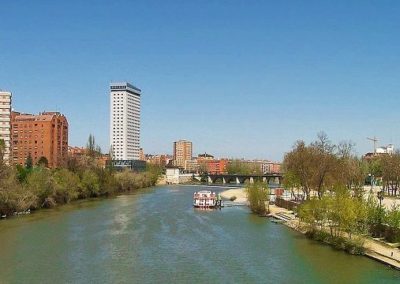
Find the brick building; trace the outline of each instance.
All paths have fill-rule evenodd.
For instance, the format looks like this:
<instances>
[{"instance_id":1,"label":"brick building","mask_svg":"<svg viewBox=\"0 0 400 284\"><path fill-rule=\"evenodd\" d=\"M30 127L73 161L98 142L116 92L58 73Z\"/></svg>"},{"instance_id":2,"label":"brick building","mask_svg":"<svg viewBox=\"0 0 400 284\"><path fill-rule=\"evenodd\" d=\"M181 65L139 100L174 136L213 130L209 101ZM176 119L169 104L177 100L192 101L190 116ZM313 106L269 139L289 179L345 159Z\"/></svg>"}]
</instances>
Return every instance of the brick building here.
<instances>
[{"instance_id":1,"label":"brick building","mask_svg":"<svg viewBox=\"0 0 400 284\"><path fill-rule=\"evenodd\" d=\"M173 154L174 166L180 167L183 168L185 167L185 161L190 160L192 160L192 142L185 140L180 140L173 143Z\"/></svg>"},{"instance_id":2,"label":"brick building","mask_svg":"<svg viewBox=\"0 0 400 284\"><path fill-rule=\"evenodd\" d=\"M216 160L210 160L206 159L208 160L199 160L199 163L201 171L205 171L212 174L222 174L227 173L227 170L228 160L224 159Z\"/></svg>"},{"instance_id":3,"label":"brick building","mask_svg":"<svg viewBox=\"0 0 400 284\"><path fill-rule=\"evenodd\" d=\"M35 165L41 157L47 157L49 168L55 168L61 165L61 164L68 154L68 123L65 116L57 112L43 112L38 115L24 114L17 112L12 112L11 117L11 163L16 164L24 165L29 154L30 154Z\"/></svg>"},{"instance_id":4,"label":"brick building","mask_svg":"<svg viewBox=\"0 0 400 284\"><path fill-rule=\"evenodd\" d=\"M86 148L82 147L80 147L68 146L68 155L71 157L80 157L86 155Z\"/></svg>"}]
</instances>

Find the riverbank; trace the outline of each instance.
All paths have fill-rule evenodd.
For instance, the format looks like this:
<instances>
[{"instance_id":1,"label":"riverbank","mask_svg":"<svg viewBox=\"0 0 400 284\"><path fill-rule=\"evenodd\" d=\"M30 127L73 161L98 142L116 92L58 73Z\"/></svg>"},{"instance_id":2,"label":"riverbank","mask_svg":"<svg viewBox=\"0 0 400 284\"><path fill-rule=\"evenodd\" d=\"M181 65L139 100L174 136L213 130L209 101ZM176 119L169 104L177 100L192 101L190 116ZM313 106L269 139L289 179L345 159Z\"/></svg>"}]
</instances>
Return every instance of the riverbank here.
<instances>
[{"instance_id":1,"label":"riverbank","mask_svg":"<svg viewBox=\"0 0 400 284\"><path fill-rule=\"evenodd\" d=\"M234 202L241 203L247 203L247 198L246 193L244 188L232 188L234 189L229 189L225 191L221 192L221 197L231 200L235 197Z\"/></svg>"},{"instance_id":2,"label":"riverbank","mask_svg":"<svg viewBox=\"0 0 400 284\"><path fill-rule=\"evenodd\" d=\"M370 258L380 262L388 265L396 269L400 270L400 249L391 247L385 243L380 242L371 238L363 238L364 243L363 246L366 251L364 255ZM303 234L307 234L307 231L302 224L299 218L294 215L293 212L275 205L269 205L270 212L269 216L275 219L281 220L282 224L283 224L292 229ZM221 193L222 198L230 199L235 196L236 200L233 202L247 203L247 198L246 193L244 188L239 189L230 189Z\"/></svg>"},{"instance_id":3,"label":"riverbank","mask_svg":"<svg viewBox=\"0 0 400 284\"><path fill-rule=\"evenodd\" d=\"M370 238L362 238L363 244L365 251L364 255L370 258L380 262L388 265L395 269L400 270L400 250L397 248L393 248L384 243L382 243ZM279 214L271 212L270 216L274 218L282 220L282 225L283 224L303 234L307 234L307 231L299 219L293 213L293 212L283 208L279 208ZM286 216L291 220L286 220L281 216Z\"/></svg>"}]
</instances>

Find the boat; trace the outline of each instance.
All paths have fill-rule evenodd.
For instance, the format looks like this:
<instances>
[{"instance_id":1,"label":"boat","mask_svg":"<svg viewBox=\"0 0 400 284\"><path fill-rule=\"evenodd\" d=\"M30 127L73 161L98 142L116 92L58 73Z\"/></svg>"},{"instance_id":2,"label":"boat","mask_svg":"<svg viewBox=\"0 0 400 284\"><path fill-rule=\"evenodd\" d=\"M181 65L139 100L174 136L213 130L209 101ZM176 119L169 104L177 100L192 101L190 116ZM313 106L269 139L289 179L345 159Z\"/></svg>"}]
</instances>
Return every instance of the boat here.
<instances>
[{"instance_id":1,"label":"boat","mask_svg":"<svg viewBox=\"0 0 400 284\"><path fill-rule=\"evenodd\" d=\"M201 190L203 191L194 192L193 199L193 206L197 208L211 208L222 207L223 205L221 198L219 194L218 195L214 192L209 191L205 190Z\"/></svg>"}]
</instances>

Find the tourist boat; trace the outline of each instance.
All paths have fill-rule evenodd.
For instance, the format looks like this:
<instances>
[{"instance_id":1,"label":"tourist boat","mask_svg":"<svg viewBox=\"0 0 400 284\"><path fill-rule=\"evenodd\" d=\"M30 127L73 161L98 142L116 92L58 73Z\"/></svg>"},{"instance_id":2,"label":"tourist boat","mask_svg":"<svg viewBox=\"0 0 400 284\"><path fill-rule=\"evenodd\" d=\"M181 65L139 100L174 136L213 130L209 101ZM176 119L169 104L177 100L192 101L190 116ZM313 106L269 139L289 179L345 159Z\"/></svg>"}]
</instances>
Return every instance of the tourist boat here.
<instances>
[{"instance_id":1,"label":"tourist boat","mask_svg":"<svg viewBox=\"0 0 400 284\"><path fill-rule=\"evenodd\" d=\"M195 192L193 196L193 206L197 208L209 208L222 207L223 205L222 201L219 195L216 195L216 193L211 191L203 190L204 191Z\"/></svg>"}]
</instances>

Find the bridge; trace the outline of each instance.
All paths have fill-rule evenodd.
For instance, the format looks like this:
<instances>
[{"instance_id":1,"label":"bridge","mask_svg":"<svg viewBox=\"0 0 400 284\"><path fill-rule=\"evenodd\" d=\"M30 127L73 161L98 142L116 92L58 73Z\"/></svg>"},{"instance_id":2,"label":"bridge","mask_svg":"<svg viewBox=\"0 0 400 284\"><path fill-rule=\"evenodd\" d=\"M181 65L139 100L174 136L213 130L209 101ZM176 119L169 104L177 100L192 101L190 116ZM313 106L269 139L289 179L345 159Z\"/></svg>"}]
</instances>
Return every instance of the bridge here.
<instances>
[{"instance_id":1,"label":"bridge","mask_svg":"<svg viewBox=\"0 0 400 284\"><path fill-rule=\"evenodd\" d=\"M257 174L251 175L229 174L207 174L206 177L209 184L211 184L219 182L223 184L227 184L231 183L242 184L247 183L245 182L253 183L256 181L260 181L264 182L268 184L282 185L283 179L283 174L279 173L270 173L272 174L268 174L258 175Z\"/></svg>"}]
</instances>

